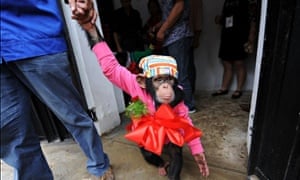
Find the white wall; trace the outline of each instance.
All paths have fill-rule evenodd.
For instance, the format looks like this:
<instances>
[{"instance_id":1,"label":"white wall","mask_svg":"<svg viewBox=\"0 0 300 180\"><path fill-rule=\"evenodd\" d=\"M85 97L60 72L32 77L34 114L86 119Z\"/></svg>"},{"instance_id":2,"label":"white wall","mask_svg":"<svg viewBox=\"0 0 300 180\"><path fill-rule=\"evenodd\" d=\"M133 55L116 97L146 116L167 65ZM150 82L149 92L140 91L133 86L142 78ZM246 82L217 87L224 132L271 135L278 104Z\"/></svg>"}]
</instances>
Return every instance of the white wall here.
<instances>
[{"instance_id":1,"label":"white wall","mask_svg":"<svg viewBox=\"0 0 300 180\"><path fill-rule=\"evenodd\" d=\"M215 16L221 13L222 8L224 0L203 0L203 28L202 33L200 39L200 45L195 51L195 63L197 70L197 82L196 86L197 90L214 90L220 88L222 80L223 67L218 56L218 52L220 40L220 27L215 24L214 20ZM243 90L252 90L255 64L255 55L250 56L246 61L248 72L248 76ZM149 15L147 8L147 0L132 0L132 6L140 12L144 24ZM120 8L120 0L114 0L114 4L116 8ZM235 90L236 84L235 78L232 83L231 90Z\"/></svg>"},{"instance_id":2,"label":"white wall","mask_svg":"<svg viewBox=\"0 0 300 180\"><path fill-rule=\"evenodd\" d=\"M196 86L197 90L212 90L217 89L221 87L223 68L220 60L218 57L218 53L220 40L220 36L221 30L220 26L215 24L215 16L221 14L223 4L224 0L219 0L207 1L203 0L203 29L200 38L200 45L195 51L195 62L197 70L197 82ZM245 90L251 90L252 88L254 71L255 61L255 56L253 55L246 61L247 65L248 73L247 80L244 87ZM234 90L236 86L236 79L232 83L231 90Z\"/></svg>"}]
</instances>

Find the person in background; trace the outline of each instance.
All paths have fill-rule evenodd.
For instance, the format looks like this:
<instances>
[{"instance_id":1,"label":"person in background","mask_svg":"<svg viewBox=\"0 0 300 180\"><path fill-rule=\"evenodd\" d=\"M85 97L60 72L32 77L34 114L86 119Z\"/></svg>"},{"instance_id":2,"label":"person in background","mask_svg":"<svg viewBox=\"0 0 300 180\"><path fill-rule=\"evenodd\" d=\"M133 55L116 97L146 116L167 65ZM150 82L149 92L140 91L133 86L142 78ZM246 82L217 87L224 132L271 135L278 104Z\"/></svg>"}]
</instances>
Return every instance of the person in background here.
<instances>
[{"instance_id":1,"label":"person in background","mask_svg":"<svg viewBox=\"0 0 300 180\"><path fill-rule=\"evenodd\" d=\"M189 1L190 5L190 22L191 28L193 32L192 52L191 54L192 58L189 73L190 71L190 77L191 85L193 93L195 92L196 86L196 66L194 60L195 60L194 51L195 49L199 47L199 40L202 29L203 19L202 20L203 12L203 4L202 0L191 0Z\"/></svg>"},{"instance_id":2,"label":"person in background","mask_svg":"<svg viewBox=\"0 0 300 180\"><path fill-rule=\"evenodd\" d=\"M131 0L120 0L120 2L122 7L114 11L112 20L111 24L113 33L114 40L116 47L116 51L120 53L120 52L124 52L129 51L129 52L136 51L140 51L144 50L144 42L142 36L142 20L138 11L132 7L131 2Z\"/></svg>"},{"instance_id":3,"label":"person in background","mask_svg":"<svg viewBox=\"0 0 300 180\"><path fill-rule=\"evenodd\" d=\"M162 42L156 40L156 36L157 32L161 26L162 14L158 0L149 0L147 4L148 10L150 14L150 16L146 22L143 28L144 36L146 45L150 48L153 49L153 54L162 54L163 49L162 48Z\"/></svg>"},{"instance_id":4,"label":"person in background","mask_svg":"<svg viewBox=\"0 0 300 180\"><path fill-rule=\"evenodd\" d=\"M192 53L192 41L193 33L191 29L189 19L190 13L189 8L190 10L189 1L187 0L159 0L160 6L162 10L162 24L157 34L157 40L163 42L163 46L167 54L175 58L177 62L179 74L178 81L182 87L185 95L184 102L188 108L190 113L196 112L195 103L192 90L189 71L192 58L191 59Z\"/></svg>"},{"instance_id":5,"label":"person in background","mask_svg":"<svg viewBox=\"0 0 300 180\"><path fill-rule=\"evenodd\" d=\"M38 0L27 0L25 1L1 1L1 104L1 160L14 168L15 179L43 179L50 180L54 178L40 146L40 142L32 123L31 95L38 97L61 121L79 145L87 158L87 169L92 178L104 180L113 180L114 176L110 164L109 158L103 150L102 143L97 132L92 119L89 116L83 106L83 102L78 91L73 84L70 70L70 66L68 58L68 52L64 30L64 22L60 6L59 1L49 0L45 0L42 2ZM73 18L86 22L95 23L96 17L91 0L81 1L73 0L69 0Z\"/></svg>"},{"instance_id":6,"label":"person in background","mask_svg":"<svg viewBox=\"0 0 300 180\"><path fill-rule=\"evenodd\" d=\"M120 0L121 6L120 8L114 11L111 24L115 46L116 49L112 49L118 54L121 54L116 56L126 56L128 53L136 51L143 51L144 49L144 41L142 35L142 19L141 19L139 11L133 8L131 4L131 0ZM130 97L127 93L123 92L125 105L129 105Z\"/></svg>"},{"instance_id":7,"label":"person in background","mask_svg":"<svg viewBox=\"0 0 300 180\"><path fill-rule=\"evenodd\" d=\"M232 99L236 99L241 97L243 93L243 88L246 78L247 73L245 63L245 61L248 55L253 52L254 47L256 39L256 10L257 4L255 0L225 0L223 7L222 15L216 17L215 21L222 26L221 36L221 40L219 52L219 57L222 61L223 67L224 67L223 78L221 88L211 95L214 96L224 95L228 93L228 90L233 77L235 67L237 76L237 85L236 89L232 95Z\"/></svg>"}]
</instances>

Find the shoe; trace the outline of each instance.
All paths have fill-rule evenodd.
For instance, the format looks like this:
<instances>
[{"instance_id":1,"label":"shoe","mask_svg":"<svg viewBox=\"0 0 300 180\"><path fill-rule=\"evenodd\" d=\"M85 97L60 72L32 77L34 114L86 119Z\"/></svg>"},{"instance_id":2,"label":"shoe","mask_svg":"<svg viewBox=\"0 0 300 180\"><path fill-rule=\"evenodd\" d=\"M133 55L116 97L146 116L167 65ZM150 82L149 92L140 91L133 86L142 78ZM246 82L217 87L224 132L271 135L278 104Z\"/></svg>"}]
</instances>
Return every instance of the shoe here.
<instances>
[{"instance_id":1,"label":"shoe","mask_svg":"<svg viewBox=\"0 0 300 180\"><path fill-rule=\"evenodd\" d=\"M250 112L250 103L246 104L241 104L239 105L242 110L248 112Z\"/></svg>"},{"instance_id":2,"label":"shoe","mask_svg":"<svg viewBox=\"0 0 300 180\"><path fill-rule=\"evenodd\" d=\"M211 94L212 96L216 96L228 94L228 90L223 90L221 89Z\"/></svg>"},{"instance_id":3,"label":"shoe","mask_svg":"<svg viewBox=\"0 0 300 180\"><path fill-rule=\"evenodd\" d=\"M111 165L106 172L101 176L99 177L93 176L92 175L91 180L114 180L115 179L114 176L113 171Z\"/></svg>"},{"instance_id":4,"label":"shoe","mask_svg":"<svg viewBox=\"0 0 300 180\"><path fill-rule=\"evenodd\" d=\"M189 114L192 114L196 112L196 109L194 107L193 109L189 109Z\"/></svg>"},{"instance_id":5,"label":"shoe","mask_svg":"<svg viewBox=\"0 0 300 180\"><path fill-rule=\"evenodd\" d=\"M233 99L237 99L241 97L243 93L241 92L243 91L237 90L235 91L233 92L235 93L233 93L231 98Z\"/></svg>"}]
</instances>

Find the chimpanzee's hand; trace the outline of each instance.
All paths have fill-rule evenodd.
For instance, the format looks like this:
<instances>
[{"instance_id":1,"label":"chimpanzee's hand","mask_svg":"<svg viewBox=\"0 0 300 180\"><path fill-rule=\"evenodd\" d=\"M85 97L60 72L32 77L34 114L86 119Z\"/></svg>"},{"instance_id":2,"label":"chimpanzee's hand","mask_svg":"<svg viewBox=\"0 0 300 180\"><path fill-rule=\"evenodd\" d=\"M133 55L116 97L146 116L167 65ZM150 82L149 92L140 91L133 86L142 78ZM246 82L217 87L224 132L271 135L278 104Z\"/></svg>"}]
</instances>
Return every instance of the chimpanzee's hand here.
<instances>
[{"instance_id":1,"label":"chimpanzee's hand","mask_svg":"<svg viewBox=\"0 0 300 180\"><path fill-rule=\"evenodd\" d=\"M194 158L199 168L200 172L202 175L202 176L206 177L209 176L209 169L206 161L205 154L203 153L198 154L194 155Z\"/></svg>"}]
</instances>

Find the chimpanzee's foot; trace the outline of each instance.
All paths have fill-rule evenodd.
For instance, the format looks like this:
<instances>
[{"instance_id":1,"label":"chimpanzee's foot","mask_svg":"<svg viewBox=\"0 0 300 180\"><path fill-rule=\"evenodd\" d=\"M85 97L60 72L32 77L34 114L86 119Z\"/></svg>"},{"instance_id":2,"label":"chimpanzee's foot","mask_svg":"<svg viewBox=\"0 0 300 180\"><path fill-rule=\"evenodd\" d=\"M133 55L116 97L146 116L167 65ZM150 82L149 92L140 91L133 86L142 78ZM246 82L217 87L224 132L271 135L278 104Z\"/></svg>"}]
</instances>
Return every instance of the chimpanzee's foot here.
<instances>
[{"instance_id":1,"label":"chimpanzee's foot","mask_svg":"<svg viewBox=\"0 0 300 180\"><path fill-rule=\"evenodd\" d=\"M169 165L169 162L167 162L163 165L165 166L159 167L158 168L158 172L160 176L166 176L167 174L167 169Z\"/></svg>"}]
</instances>

